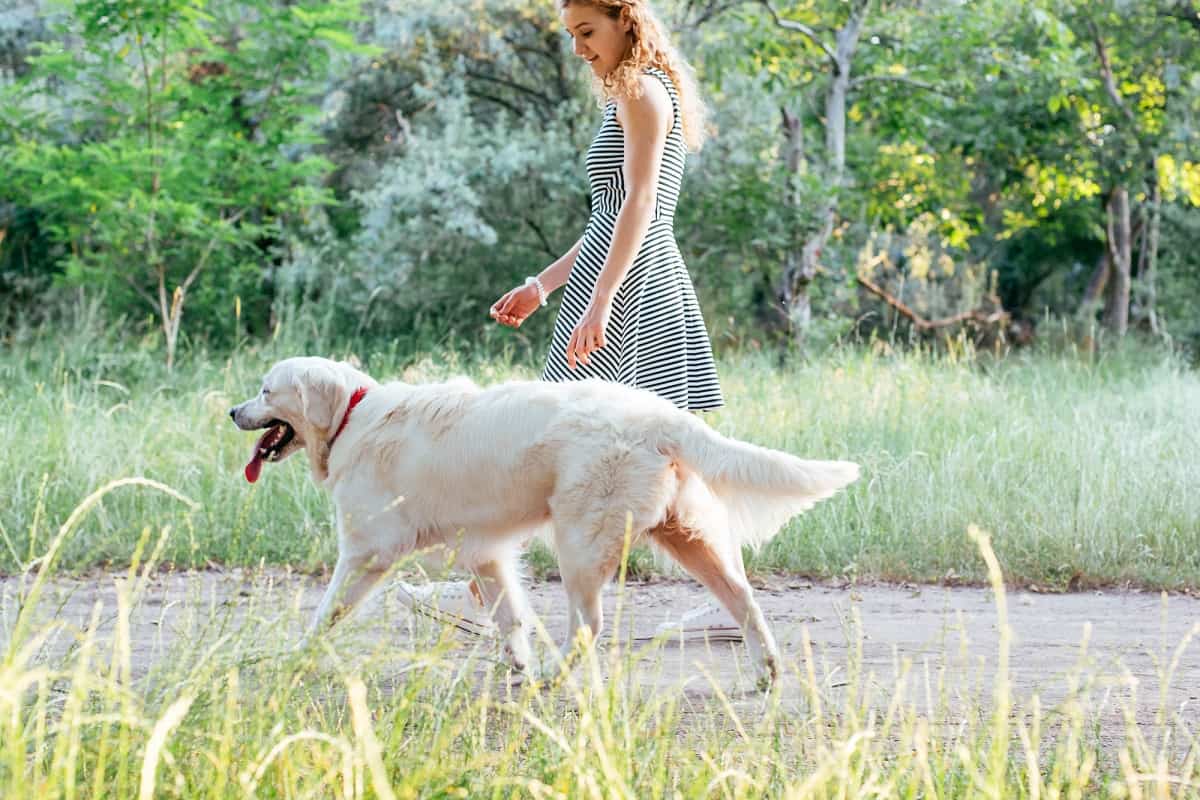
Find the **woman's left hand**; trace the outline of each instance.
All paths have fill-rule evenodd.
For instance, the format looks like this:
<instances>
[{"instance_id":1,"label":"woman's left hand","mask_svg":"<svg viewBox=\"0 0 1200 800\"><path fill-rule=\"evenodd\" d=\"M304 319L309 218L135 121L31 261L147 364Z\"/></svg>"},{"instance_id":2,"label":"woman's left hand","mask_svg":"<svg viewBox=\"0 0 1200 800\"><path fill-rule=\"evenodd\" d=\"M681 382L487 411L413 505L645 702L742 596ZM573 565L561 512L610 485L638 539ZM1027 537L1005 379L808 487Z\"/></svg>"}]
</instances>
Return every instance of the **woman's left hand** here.
<instances>
[{"instance_id":1,"label":"woman's left hand","mask_svg":"<svg viewBox=\"0 0 1200 800\"><path fill-rule=\"evenodd\" d=\"M597 300L592 300L573 332L566 349L568 367L575 370L577 363L588 364L590 354L605 345L605 331L611 315L611 303Z\"/></svg>"}]
</instances>

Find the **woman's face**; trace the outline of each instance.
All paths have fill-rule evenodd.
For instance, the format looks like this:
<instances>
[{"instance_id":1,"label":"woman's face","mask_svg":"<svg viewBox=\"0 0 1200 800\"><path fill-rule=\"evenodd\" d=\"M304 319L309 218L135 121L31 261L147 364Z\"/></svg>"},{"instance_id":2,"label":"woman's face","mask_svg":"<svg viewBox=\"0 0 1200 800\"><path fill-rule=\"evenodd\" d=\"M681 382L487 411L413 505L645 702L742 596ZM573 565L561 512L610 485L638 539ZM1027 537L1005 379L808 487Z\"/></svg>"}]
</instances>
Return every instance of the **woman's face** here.
<instances>
[{"instance_id":1,"label":"woman's face","mask_svg":"<svg viewBox=\"0 0 1200 800\"><path fill-rule=\"evenodd\" d=\"M587 61L595 75L602 78L616 68L624 59L630 48L629 23L619 18L613 18L602 10L593 6L573 2L562 10L561 15L564 25L573 38L575 54Z\"/></svg>"}]
</instances>

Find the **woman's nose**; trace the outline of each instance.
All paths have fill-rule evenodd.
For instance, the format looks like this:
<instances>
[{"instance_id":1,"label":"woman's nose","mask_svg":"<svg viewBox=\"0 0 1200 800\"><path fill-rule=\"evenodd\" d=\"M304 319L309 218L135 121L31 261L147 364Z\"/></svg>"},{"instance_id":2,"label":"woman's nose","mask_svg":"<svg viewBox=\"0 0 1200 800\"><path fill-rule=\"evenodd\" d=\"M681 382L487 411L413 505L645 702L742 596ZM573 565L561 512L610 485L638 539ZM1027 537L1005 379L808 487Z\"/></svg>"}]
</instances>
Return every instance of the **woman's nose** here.
<instances>
[{"instance_id":1,"label":"woman's nose","mask_svg":"<svg viewBox=\"0 0 1200 800\"><path fill-rule=\"evenodd\" d=\"M585 55L586 49L579 38L575 38L573 41L574 47L573 46L574 52L577 56L584 57Z\"/></svg>"}]
</instances>

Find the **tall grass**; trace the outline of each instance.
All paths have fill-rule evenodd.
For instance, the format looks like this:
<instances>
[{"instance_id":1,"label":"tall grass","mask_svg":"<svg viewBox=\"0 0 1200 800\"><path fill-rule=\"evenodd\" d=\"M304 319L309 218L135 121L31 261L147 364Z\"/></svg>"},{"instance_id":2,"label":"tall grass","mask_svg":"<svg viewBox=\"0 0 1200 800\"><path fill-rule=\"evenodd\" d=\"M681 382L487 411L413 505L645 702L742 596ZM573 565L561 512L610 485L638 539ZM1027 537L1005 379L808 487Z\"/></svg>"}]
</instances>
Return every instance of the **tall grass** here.
<instances>
[{"instance_id":1,"label":"tall grass","mask_svg":"<svg viewBox=\"0 0 1200 800\"><path fill-rule=\"evenodd\" d=\"M846 664L819 664L806 635L799 653L784 657L784 682L796 691L736 696L733 687L712 682L710 700L683 688L648 688L644 680L661 650L630 651L616 638L602 650L583 643L577 668L550 687L515 685L487 669L486 650L468 650L446 632L431 631L398 650L392 636L344 630L325 641L323 652L291 652L296 606L262 588L239 613L198 596L173 599L192 611L177 614L176 640L154 665L134 664L131 618L153 577L165 532L147 535L117 586L115 609L96 605L88 622L76 630L44 618L31 583L48 578L54 561L43 552L44 573L28 577L16 604L5 604L0 667L0 795L6 798L169 797L413 797L658 798L662 797L911 798L1187 797L1200 795L1196 719L1165 707L1153 728L1140 723L1131 707L1118 731L1098 730L1103 690L1081 666L1068 671L1066 699L1045 709L1037 696L1019 697L1007 679L1008 631L1004 581L988 537L972 528L970 545L978 550L994 594L1000 642L994 686L960 692L946 680L947 653L935 665L898 659L889 675L865 671L858 625ZM1167 682L1190 641L1184 641L1155 678ZM55 635L71 642L65 653L47 655ZM58 530L68 540L82 513Z\"/></svg>"},{"instance_id":2,"label":"tall grass","mask_svg":"<svg viewBox=\"0 0 1200 800\"><path fill-rule=\"evenodd\" d=\"M883 347L833 350L819 358L782 364L764 354L731 355L718 365L729 405L707 419L727 434L813 458L850 458L863 464L863 478L848 491L796 520L749 563L754 570L783 570L853 580L984 581L987 575L960 532L974 520L987 519L1009 580L1051 589L1125 583L1172 589L1200 586L1200 438L1195 421L1200 405L1200 376L1161 351L1117 348L1095 358L1064 351L1019 354L1001 360L970 353L894 352ZM170 524L174 530L163 557L173 565L284 563L312 570L334 558L329 501L310 482L302 456L267 470L256 486L245 484L240 472L254 437L233 428L227 408L254 392L262 373L278 358L303 353L358 357L375 376L425 382L464 373L483 383L536 376L538 349L511 347L501 338L470 351L453 347L413 350L410 342L361 343L354 347L322 345L295 331L227 355L192 350L174 372L166 372L150 345L113 334L86 318L70 332L25 331L0 350L0 493L0 572L18 573L27 566L79 499L113 478L140 476L176 487L200 504L196 512L152 493L125 493L104 499L59 554L64 569L123 563L148 524ZM552 561L535 549L534 566L551 570ZM638 552L635 571L656 568Z\"/></svg>"}]
</instances>

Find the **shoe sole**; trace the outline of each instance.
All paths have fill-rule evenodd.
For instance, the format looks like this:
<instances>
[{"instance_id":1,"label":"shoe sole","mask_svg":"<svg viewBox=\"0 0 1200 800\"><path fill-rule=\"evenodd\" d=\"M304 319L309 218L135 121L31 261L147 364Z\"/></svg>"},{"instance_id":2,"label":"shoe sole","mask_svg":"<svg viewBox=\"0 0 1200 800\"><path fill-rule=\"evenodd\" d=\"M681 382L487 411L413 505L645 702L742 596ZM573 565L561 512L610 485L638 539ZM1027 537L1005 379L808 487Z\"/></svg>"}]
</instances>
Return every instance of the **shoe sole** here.
<instances>
[{"instance_id":1,"label":"shoe sole","mask_svg":"<svg viewBox=\"0 0 1200 800\"><path fill-rule=\"evenodd\" d=\"M411 606L414 611L432 620L452 626L465 633L481 637L486 637L495 634L495 627L484 626L467 619L418 602Z\"/></svg>"},{"instance_id":2,"label":"shoe sole","mask_svg":"<svg viewBox=\"0 0 1200 800\"><path fill-rule=\"evenodd\" d=\"M735 628L725 629L681 629L660 631L651 635L643 635L635 636L633 642L645 642L660 639L667 641L702 642L716 643L744 641L744 637L740 630Z\"/></svg>"}]
</instances>

